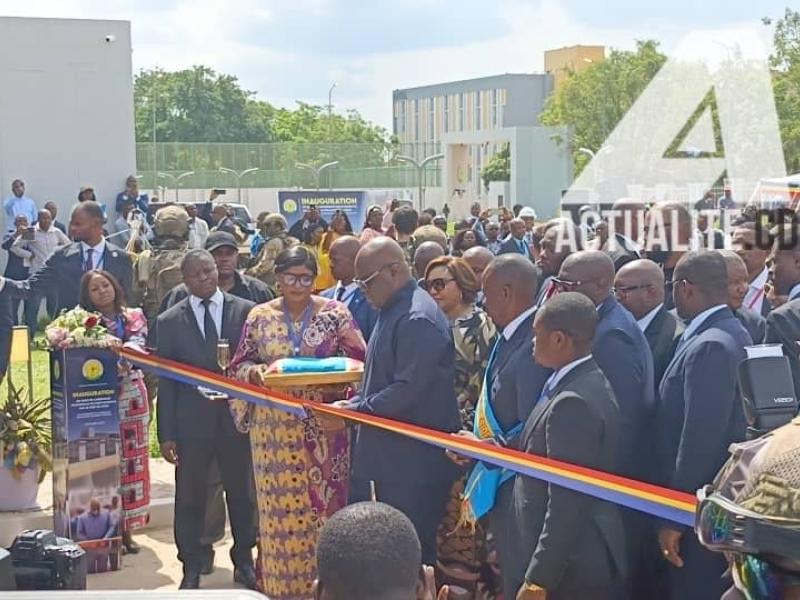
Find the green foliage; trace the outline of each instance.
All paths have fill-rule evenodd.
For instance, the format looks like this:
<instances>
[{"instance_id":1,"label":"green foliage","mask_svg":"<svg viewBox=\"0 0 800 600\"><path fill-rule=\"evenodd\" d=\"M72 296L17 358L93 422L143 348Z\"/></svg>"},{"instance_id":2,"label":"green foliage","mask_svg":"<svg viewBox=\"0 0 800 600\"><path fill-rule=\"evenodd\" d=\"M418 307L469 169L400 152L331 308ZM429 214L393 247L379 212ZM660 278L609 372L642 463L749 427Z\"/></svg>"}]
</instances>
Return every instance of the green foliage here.
<instances>
[{"instance_id":1,"label":"green foliage","mask_svg":"<svg viewBox=\"0 0 800 600\"><path fill-rule=\"evenodd\" d=\"M558 91L550 97L539 119L545 125L571 125L575 131L570 146L572 147L576 175L588 164L588 157L578 151L579 148L599 149L602 144L655 75L666 60L666 56L659 51L658 42L651 40L637 41L635 52L611 49L606 59L582 71L572 73Z\"/></svg>"},{"instance_id":2,"label":"green foliage","mask_svg":"<svg viewBox=\"0 0 800 600\"><path fill-rule=\"evenodd\" d=\"M787 8L783 18L777 21L773 39L774 51L770 59L770 64L773 69L773 89L780 127L787 170L791 172L800 172L800 12Z\"/></svg>"},{"instance_id":3,"label":"green foliage","mask_svg":"<svg viewBox=\"0 0 800 600\"><path fill-rule=\"evenodd\" d=\"M481 174L485 187L488 188L490 182L495 181L510 181L510 144L505 144L503 148L498 152L494 154L483 168Z\"/></svg>"},{"instance_id":4,"label":"green foliage","mask_svg":"<svg viewBox=\"0 0 800 600\"><path fill-rule=\"evenodd\" d=\"M52 469L52 463L49 452L52 444L50 410L51 404L49 396L34 400L29 392L26 396L9 383L9 393L7 398L0 406L0 459L8 457L14 466L13 473L18 474L35 464L39 466L39 482L43 480L46 472ZM0 460L1 465L9 461Z\"/></svg>"}]
</instances>

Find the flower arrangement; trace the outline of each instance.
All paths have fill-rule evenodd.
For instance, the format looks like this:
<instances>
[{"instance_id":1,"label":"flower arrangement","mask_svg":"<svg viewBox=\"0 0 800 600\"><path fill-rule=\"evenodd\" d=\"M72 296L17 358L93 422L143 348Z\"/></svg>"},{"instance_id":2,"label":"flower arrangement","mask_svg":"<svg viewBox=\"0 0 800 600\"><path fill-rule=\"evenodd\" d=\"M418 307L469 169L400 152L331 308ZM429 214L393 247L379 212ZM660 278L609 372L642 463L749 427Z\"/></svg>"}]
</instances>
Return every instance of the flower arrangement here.
<instances>
[{"instance_id":1,"label":"flower arrangement","mask_svg":"<svg viewBox=\"0 0 800 600\"><path fill-rule=\"evenodd\" d=\"M22 401L19 392L9 383L9 397L0 407L0 463L10 470L15 479L19 479L26 469L39 469L39 483L43 480L47 472L53 468L49 452L51 440L50 398L35 400L29 397L26 401Z\"/></svg>"},{"instance_id":2,"label":"flower arrangement","mask_svg":"<svg viewBox=\"0 0 800 600\"><path fill-rule=\"evenodd\" d=\"M102 324L100 315L96 313L87 311L79 307L63 312L45 328L45 340L50 349L59 350L78 347L90 347L111 348L119 345L120 341L107 330Z\"/></svg>"}]
</instances>

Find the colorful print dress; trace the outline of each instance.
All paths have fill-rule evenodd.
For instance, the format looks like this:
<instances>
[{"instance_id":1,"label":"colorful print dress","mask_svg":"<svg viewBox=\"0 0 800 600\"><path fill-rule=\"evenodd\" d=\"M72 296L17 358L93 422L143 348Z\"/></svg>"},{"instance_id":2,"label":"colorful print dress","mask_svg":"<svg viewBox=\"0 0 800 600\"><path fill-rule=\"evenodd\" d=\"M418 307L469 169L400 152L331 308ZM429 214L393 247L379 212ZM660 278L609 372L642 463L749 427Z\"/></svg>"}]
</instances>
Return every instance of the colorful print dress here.
<instances>
[{"instance_id":1,"label":"colorful print dress","mask_svg":"<svg viewBox=\"0 0 800 600\"><path fill-rule=\"evenodd\" d=\"M123 363L120 369L120 386L118 398L118 406L120 421L120 435L122 446L121 481L122 514L120 523L122 531L132 531L147 525L149 518L149 503L151 494L149 472L149 433L150 409L142 371ZM147 335L147 319L140 308L124 308L121 314L113 318L102 316L103 324L111 334L120 339L123 343L144 349Z\"/></svg>"},{"instance_id":2,"label":"colorful print dress","mask_svg":"<svg viewBox=\"0 0 800 600\"><path fill-rule=\"evenodd\" d=\"M279 410L250 404L240 400L231 400L230 406L237 428L250 434L259 518L259 547L257 569L260 590L272 600L305 600L312 597L312 585L316 576L315 551L318 530L332 514L346 505L350 462L350 443L348 430L343 420L317 417L312 413L302 419ZM292 356L293 346L279 300L254 307L246 321L239 346L231 365L232 376L247 382L251 368L264 370L276 360ZM365 342L351 314L343 304L330 299L312 316L302 336L300 355L317 357L344 356L363 361L365 354ZM346 390L339 386L283 390L296 397L312 402L330 402L344 397Z\"/></svg>"},{"instance_id":3,"label":"colorful print dress","mask_svg":"<svg viewBox=\"0 0 800 600\"><path fill-rule=\"evenodd\" d=\"M484 311L474 307L471 311L451 324L455 347L455 390L460 411L463 429L472 431L476 405L481 388L490 353L496 338L496 328ZM457 565L466 570L476 578L484 573L487 553L485 539L486 533L479 522L474 532L459 525L461 500L467 475L466 473L454 483L443 520L438 531L438 560L441 565ZM484 588L483 597L490 597Z\"/></svg>"}]
</instances>

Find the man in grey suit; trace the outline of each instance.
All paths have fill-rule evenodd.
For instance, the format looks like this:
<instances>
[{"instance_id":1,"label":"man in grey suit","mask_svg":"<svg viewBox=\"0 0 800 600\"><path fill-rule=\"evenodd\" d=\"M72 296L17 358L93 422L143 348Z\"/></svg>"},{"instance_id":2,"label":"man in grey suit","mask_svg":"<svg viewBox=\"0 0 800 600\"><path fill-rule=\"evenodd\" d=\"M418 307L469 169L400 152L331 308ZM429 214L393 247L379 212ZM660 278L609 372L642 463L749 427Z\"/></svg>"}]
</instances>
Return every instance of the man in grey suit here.
<instances>
[{"instance_id":1,"label":"man in grey suit","mask_svg":"<svg viewBox=\"0 0 800 600\"><path fill-rule=\"evenodd\" d=\"M517 475L514 479L510 534L515 551L501 566L517 584L517 600L537 600L544 597L562 600L617 600L625 595L625 535L618 508L613 504L533 478ZM520 436L520 449L528 453L608 472L614 472L619 424L618 409L611 386L592 356L592 346L599 320L594 304L583 294L566 292L553 297L536 315L533 328L536 340L534 355L538 364L553 370Z\"/></svg>"},{"instance_id":2,"label":"man in grey suit","mask_svg":"<svg viewBox=\"0 0 800 600\"><path fill-rule=\"evenodd\" d=\"M248 436L237 432L225 401L211 399L195 387L162 376L159 380L158 413L158 437L164 459L176 465L176 491L174 533L184 574L180 589L195 589L199 587L200 575L209 550L201 544L208 490L208 474L211 463L216 460L222 476L234 544L231 553L234 568L234 580L254 590L256 579L251 552L256 540L251 456ZM217 341L227 339L232 349L237 347L244 323L253 303L223 292L218 288L218 271L213 257L207 250L190 250L180 264L185 284L191 294L158 316L158 356L220 373L217 361Z\"/></svg>"}]
</instances>

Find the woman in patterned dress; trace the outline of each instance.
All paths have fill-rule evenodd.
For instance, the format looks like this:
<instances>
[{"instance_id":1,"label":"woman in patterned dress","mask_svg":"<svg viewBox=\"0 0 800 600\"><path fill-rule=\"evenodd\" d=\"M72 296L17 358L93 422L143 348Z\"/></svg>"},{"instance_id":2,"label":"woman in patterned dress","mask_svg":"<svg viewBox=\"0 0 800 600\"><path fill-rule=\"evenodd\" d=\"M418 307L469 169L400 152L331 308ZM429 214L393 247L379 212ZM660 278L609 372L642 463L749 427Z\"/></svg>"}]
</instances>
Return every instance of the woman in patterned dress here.
<instances>
[{"instance_id":1,"label":"woman in patterned dress","mask_svg":"<svg viewBox=\"0 0 800 600\"><path fill-rule=\"evenodd\" d=\"M118 405L120 424L120 438L122 443L121 490L122 507L119 524L124 548L129 553L139 553L139 547L132 539L132 531L146 525L149 519L150 486L149 469L149 425L151 410L141 370L121 361L119 368L120 387L118 395ZM125 307L124 291L114 276L103 269L87 272L81 279L79 301L80 307L100 314L102 323L110 333L122 341L124 345L143 351L147 334L147 321L141 309Z\"/></svg>"},{"instance_id":2,"label":"woman in patterned dress","mask_svg":"<svg viewBox=\"0 0 800 600\"><path fill-rule=\"evenodd\" d=\"M312 597L312 585L316 576L315 551L318 530L333 513L346 505L350 454L348 429L342 420L309 412L305 419L279 410L232 400L230 406L237 428L250 434L259 518L259 553L257 567L260 590L272 600L305 600ZM343 304L311 294L318 267L314 256L303 247L291 247L277 257L275 271L283 297L255 307L246 320L239 347L231 364L231 373L238 379L263 386L262 376L275 360L294 356L319 357L343 356L364 360L365 342L352 316ZM345 397L346 389L341 386L319 386L312 388L289 388L285 392L309 402L331 402Z\"/></svg>"},{"instance_id":3,"label":"woman in patterned dress","mask_svg":"<svg viewBox=\"0 0 800 600\"><path fill-rule=\"evenodd\" d=\"M465 259L444 256L431 261L426 269L425 280L426 288L448 318L451 324L456 352L455 359L455 390L464 429L471 431L473 427L475 410L490 352L495 340L496 328L485 312L474 305L481 284ZM488 571L485 567L487 555L484 531L479 524L474 532L459 526L461 501L467 474L465 474L454 483L444 519L439 529L438 554L439 566L445 577L460 579L474 588L481 576Z\"/></svg>"}]
</instances>

